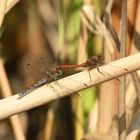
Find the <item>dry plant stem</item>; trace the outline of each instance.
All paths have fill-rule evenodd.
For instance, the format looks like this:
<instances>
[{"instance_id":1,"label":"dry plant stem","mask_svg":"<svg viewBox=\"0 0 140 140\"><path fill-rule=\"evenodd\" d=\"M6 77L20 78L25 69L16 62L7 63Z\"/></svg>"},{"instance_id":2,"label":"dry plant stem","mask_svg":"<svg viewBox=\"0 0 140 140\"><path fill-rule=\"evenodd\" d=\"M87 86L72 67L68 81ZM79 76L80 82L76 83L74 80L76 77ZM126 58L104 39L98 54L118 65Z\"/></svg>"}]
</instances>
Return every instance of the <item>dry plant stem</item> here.
<instances>
[{"instance_id":1,"label":"dry plant stem","mask_svg":"<svg viewBox=\"0 0 140 140\"><path fill-rule=\"evenodd\" d=\"M4 65L2 60L0 57L0 84L2 92L2 95L5 97L11 96L12 94L12 92L9 84L8 79L5 72L4 67ZM10 117L10 121L12 126L15 137L16 140L25 140L25 138L22 129L23 131L19 118L19 116L17 115Z\"/></svg>"},{"instance_id":2,"label":"dry plant stem","mask_svg":"<svg viewBox=\"0 0 140 140\"><path fill-rule=\"evenodd\" d=\"M138 73L137 72L133 72L131 75L133 79L133 82L137 95L139 106L140 104L140 80L138 76Z\"/></svg>"},{"instance_id":3,"label":"dry plant stem","mask_svg":"<svg viewBox=\"0 0 140 140\"><path fill-rule=\"evenodd\" d=\"M9 12L9 10L15 6L20 0L7 0L6 6L5 13Z\"/></svg>"},{"instance_id":4,"label":"dry plant stem","mask_svg":"<svg viewBox=\"0 0 140 140\"><path fill-rule=\"evenodd\" d=\"M119 118L118 123L119 139L120 140L126 140L126 113L125 98L126 81L126 77L124 76L120 78L122 79L121 80L119 86L119 97L118 112L118 116ZM120 55L122 58L125 57L126 53L125 55L126 45L126 39L127 23L127 0L122 0L122 12L121 27L121 42L120 51Z\"/></svg>"},{"instance_id":5,"label":"dry plant stem","mask_svg":"<svg viewBox=\"0 0 140 140\"><path fill-rule=\"evenodd\" d=\"M0 3L0 28L1 28L5 14L20 0L1 0Z\"/></svg>"},{"instance_id":6,"label":"dry plant stem","mask_svg":"<svg viewBox=\"0 0 140 140\"><path fill-rule=\"evenodd\" d=\"M49 111L48 111L45 125L45 140L50 140L52 135L51 135L53 131L54 119L54 112L51 107L50 109L49 107Z\"/></svg>"},{"instance_id":7,"label":"dry plant stem","mask_svg":"<svg viewBox=\"0 0 140 140\"><path fill-rule=\"evenodd\" d=\"M109 0L106 7L104 15L104 20L106 27L108 30L108 31L110 34L114 42L114 45L119 52L120 50L120 42L114 27L113 27L112 23L111 12L113 1L114 0Z\"/></svg>"},{"instance_id":8,"label":"dry plant stem","mask_svg":"<svg viewBox=\"0 0 140 140\"><path fill-rule=\"evenodd\" d=\"M8 80L5 73L3 63L1 57L0 59L0 84L2 91L3 95L6 97L11 95L11 90L9 85ZM20 140L18 139L22 140L25 140L25 138L23 134L21 125L19 119L19 118L16 114L14 117L13 115L10 119L14 133L15 137L15 139ZM14 6L16 2L13 0L4 0L0 1L0 28L1 28L4 18L6 12L7 12Z\"/></svg>"},{"instance_id":9,"label":"dry plant stem","mask_svg":"<svg viewBox=\"0 0 140 140\"><path fill-rule=\"evenodd\" d=\"M49 102L71 94L92 86L103 83L121 76L137 70L140 69L140 62L139 64L140 57L140 53L121 59L100 67L99 68L101 72L105 73L105 76L97 71L97 69L93 69L89 71L84 71L61 79L56 82L60 83L56 85L56 83L54 82L50 83L53 88L53 89L49 86L44 86L35 90L23 98L19 99L18 100L19 96L18 94L7 98L5 99L0 100L0 106L2 106L2 108L0 108L0 119L3 119L15 114L22 112ZM92 80L90 80L89 73L90 71L90 75ZM64 85L61 87L58 85ZM123 68L127 69L128 70L124 70Z\"/></svg>"},{"instance_id":10,"label":"dry plant stem","mask_svg":"<svg viewBox=\"0 0 140 140\"><path fill-rule=\"evenodd\" d=\"M84 16L82 15L82 11L81 14L81 21L80 32L78 40L78 44L77 59L78 64L79 64L86 60L87 58L87 52L86 54L87 49L86 46L87 48L88 36L88 31L84 21ZM82 122L83 125L83 118L84 118L83 116L84 112L83 114L83 109L82 104L80 98L72 98L73 108L74 113L75 111L75 115L78 121L74 121L75 132L74 132L75 134L74 139L77 140L81 139L82 135L83 137L84 132L83 128L81 124ZM84 6L87 3L89 3L89 1L84 1ZM90 16L90 11L88 13ZM80 95L80 91L78 94ZM75 109L75 105L77 106ZM80 121L81 123L79 123Z\"/></svg>"},{"instance_id":11,"label":"dry plant stem","mask_svg":"<svg viewBox=\"0 0 140 140\"><path fill-rule=\"evenodd\" d=\"M135 30L134 31L136 20L137 11L138 7L138 2L140 1L136 0L129 0L128 3L128 11L127 9L128 13L128 21L127 36L127 41L126 54L129 55L131 51L132 46L132 42L133 34Z\"/></svg>"},{"instance_id":12,"label":"dry plant stem","mask_svg":"<svg viewBox=\"0 0 140 140\"><path fill-rule=\"evenodd\" d=\"M94 8L89 5L85 5L82 10L83 14L85 17L85 24L90 31L94 33L100 34L101 35L105 38L108 45L108 47L112 55L114 52L114 50L112 46L112 41L113 43L116 47L116 41L114 41L114 39L112 35L108 30L104 23L102 22L100 18L96 13L94 9ZM90 15L88 14L89 12L87 11L90 11L91 14ZM92 26L88 23L91 22ZM92 28L95 27L95 29Z\"/></svg>"},{"instance_id":13,"label":"dry plant stem","mask_svg":"<svg viewBox=\"0 0 140 140\"><path fill-rule=\"evenodd\" d=\"M3 0L1 1L0 2L0 28L1 28L5 14L5 12L7 0Z\"/></svg>"},{"instance_id":14,"label":"dry plant stem","mask_svg":"<svg viewBox=\"0 0 140 140\"><path fill-rule=\"evenodd\" d=\"M111 9L112 9L113 0L108 0L108 3L107 3L106 10L108 12L109 16L111 16ZM108 19L111 20L111 18ZM111 21L111 22L113 22ZM109 21L110 22L110 21Z\"/></svg>"}]
</instances>

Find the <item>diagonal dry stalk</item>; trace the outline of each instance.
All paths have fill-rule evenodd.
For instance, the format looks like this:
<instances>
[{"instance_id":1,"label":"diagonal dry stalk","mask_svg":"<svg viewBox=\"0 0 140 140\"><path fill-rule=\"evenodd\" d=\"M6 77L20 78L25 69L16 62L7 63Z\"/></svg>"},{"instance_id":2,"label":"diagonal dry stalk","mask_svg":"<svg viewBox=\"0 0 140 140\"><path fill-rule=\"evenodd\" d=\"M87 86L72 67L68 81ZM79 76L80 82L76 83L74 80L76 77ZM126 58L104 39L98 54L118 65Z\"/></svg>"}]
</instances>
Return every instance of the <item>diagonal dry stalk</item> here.
<instances>
[{"instance_id":1,"label":"diagonal dry stalk","mask_svg":"<svg viewBox=\"0 0 140 140\"><path fill-rule=\"evenodd\" d=\"M6 8L7 0L2 0L4 1L0 1L0 27L1 27L4 19L5 13Z\"/></svg>"},{"instance_id":2,"label":"diagonal dry stalk","mask_svg":"<svg viewBox=\"0 0 140 140\"><path fill-rule=\"evenodd\" d=\"M105 73L105 77L103 74L102 74L98 72L96 68L89 71L84 71L61 79L57 81L60 85L64 85L61 87L54 82L50 83L53 88L53 89L49 86L44 86L35 90L23 98L19 99L18 100L19 94L0 100L0 106L2 106L2 108L0 108L0 119L3 119L15 114L22 112L41 105L49 102L63 97L69 95L73 94L73 93L95 85L103 83L121 76L137 70L140 69L140 62L139 64L140 57L140 53L121 59L100 67L99 68L101 72ZM92 80L91 81L89 77L89 73L90 71L90 75ZM111 73L109 74L111 75L107 74L106 73Z\"/></svg>"},{"instance_id":3,"label":"diagonal dry stalk","mask_svg":"<svg viewBox=\"0 0 140 140\"><path fill-rule=\"evenodd\" d=\"M125 94L126 86L126 77L124 76L119 80L121 80L119 86L119 94L118 103L119 101L118 108L118 130L119 140L126 140L126 108L125 104L126 104L125 102L126 98ZM127 0L123 0L122 3L122 10L121 8L122 12L121 25L121 42L120 51L120 55L122 58L126 56L126 38L127 32L126 34L127 30Z\"/></svg>"},{"instance_id":4,"label":"diagonal dry stalk","mask_svg":"<svg viewBox=\"0 0 140 140\"><path fill-rule=\"evenodd\" d=\"M20 0L7 0L6 9L5 8L5 13L9 12L9 10L15 6Z\"/></svg>"},{"instance_id":5,"label":"diagonal dry stalk","mask_svg":"<svg viewBox=\"0 0 140 140\"><path fill-rule=\"evenodd\" d=\"M115 45L117 49L118 48L121 46L117 46L121 44L120 43L117 36L115 31L111 23L111 21L106 22L106 20L112 20L109 18L110 16L108 12L110 11L106 11L106 16L104 17L105 23L104 22L103 23L101 19L97 14L94 9L94 7L92 7L89 5L85 5L82 10L83 17L85 17L84 22L84 23L90 31L96 34L100 35L104 37L108 45L107 47L108 47L112 55L113 53L114 55L114 50L112 44L113 43L114 47ZM108 17L109 19L105 18ZM89 14L90 11L90 16Z\"/></svg>"},{"instance_id":6,"label":"diagonal dry stalk","mask_svg":"<svg viewBox=\"0 0 140 140\"><path fill-rule=\"evenodd\" d=\"M4 66L4 64L2 59L0 56L0 83L2 94L4 97L8 97L8 96L12 95L12 93L8 79L8 78L5 71ZM25 140L24 134L23 133L22 128L19 118L19 116L17 115L10 117L11 126L13 130L14 135L16 140ZM1 30L1 29L5 14L20 0L3 0L1 1L0 2L0 32Z\"/></svg>"},{"instance_id":7,"label":"diagonal dry stalk","mask_svg":"<svg viewBox=\"0 0 140 140\"><path fill-rule=\"evenodd\" d=\"M15 6L18 1L19 3L19 0L3 0L1 1L0 2L0 28L1 28L4 18L5 14L13 7Z\"/></svg>"}]
</instances>

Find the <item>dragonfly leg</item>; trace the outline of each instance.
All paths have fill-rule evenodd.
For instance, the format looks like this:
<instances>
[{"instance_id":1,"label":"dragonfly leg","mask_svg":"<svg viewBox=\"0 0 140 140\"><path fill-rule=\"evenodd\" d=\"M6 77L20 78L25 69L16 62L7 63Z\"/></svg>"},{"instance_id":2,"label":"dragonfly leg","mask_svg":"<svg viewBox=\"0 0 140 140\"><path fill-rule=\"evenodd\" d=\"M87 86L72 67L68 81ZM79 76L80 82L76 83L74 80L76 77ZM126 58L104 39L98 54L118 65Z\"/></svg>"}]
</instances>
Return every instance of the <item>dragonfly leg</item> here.
<instances>
[{"instance_id":1,"label":"dragonfly leg","mask_svg":"<svg viewBox=\"0 0 140 140\"><path fill-rule=\"evenodd\" d=\"M88 69L89 79L90 77L90 82L92 82L90 71L90 69Z\"/></svg>"},{"instance_id":2,"label":"dragonfly leg","mask_svg":"<svg viewBox=\"0 0 140 140\"><path fill-rule=\"evenodd\" d=\"M99 67L97 67L98 72L105 76L105 74L104 73L100 71ZM120 81L120 79L116 78L117 81ZM111 74L106 74L109 75Z\"/></svg>"},{"instance_id":3,"label":"dragonfly leg","mask_svg":"<svg viewBox=\"0 0 140 140\"><path fill-rule=\"evenodd\" d=\"M100 71L99 67L97 67L97 71L104 76L106 75L104 73Z\"/></svg>"},{"instance_id":4,"label":"dragonfly leg","mask_svg":"<svg viewBox=\"0 0 140 140\"><path fill-rule=\"evenodd\" d=\"M55 90L53 86L52 87L51 83L47 84L46 86L50 87L53 91L54 93L55 91Z\"/></svg>"}]
</instances>

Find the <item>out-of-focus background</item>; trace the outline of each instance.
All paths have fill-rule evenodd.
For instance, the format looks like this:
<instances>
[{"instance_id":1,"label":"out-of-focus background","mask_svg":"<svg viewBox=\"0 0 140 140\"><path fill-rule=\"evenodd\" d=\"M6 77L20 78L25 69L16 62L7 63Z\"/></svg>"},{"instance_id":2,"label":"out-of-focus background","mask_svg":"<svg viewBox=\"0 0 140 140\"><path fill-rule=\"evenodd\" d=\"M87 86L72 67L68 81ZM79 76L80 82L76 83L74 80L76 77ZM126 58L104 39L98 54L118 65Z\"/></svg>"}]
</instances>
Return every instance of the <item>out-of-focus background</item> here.
<instances>
[{"instance_id":1,"label":"out-of-focus background","mask_svg":"<svg viewBox=\"0 0 140 140\"><path fill-rule=\"evenodd\" d=\"M4 61L5 67L13 94L17 94L38 81L39 79L43 77L42 71L49 68L49 69L54 68L60 64L76 64L81 63L92 56L100 54L104 55L107 62L116 59L118 59L119 53L114 47L111 48L106 45L104 37L90 29L95 25L86 20L87 14L94 22L94 16L92 17L92 11L89 6L93 8L101 20L102 21L105 14L106 5L108 1L94 0L33 0L21 0L7 13L5 14L4 21L1 27L0 34L1 35L0 42L0 53ZM19 114L20 125L22 126L24 137L28 140L78 140L83 139L87 140L98 139L109 140L117 139L117 121L116 117L118 109L118 81L114 80L96 87L95 87L79 92L80 96L74 95L60 99L51 103L43 105L34 109ZM138 18L140 13L139 9L140 3L136 0L129 0L128 5L128 16L127 53L129 55L138 51L139 41L139 20ZM0 140L18 140L14 132L14 128L8 118L4 120L0 121ZM136 101L136 93L132 82L127 80L127 102L129 105L127 115L128 122L130 122L134 112L133 109L137 110L136 104L133 102ZM111 14L112 24L119 37L120 31L121 5L121 1L114 0ZM135 98L133 100L131 94L135 94ZM85 10L86 16L84 16L82 10ZM1 99L3 97L2 91L0 92ZM73 73L69 70L65 74ZM130 76L127 78L132 80ZM28 63L32 64L29 67ZM131 100L131 106L130 103L130 98Z\"/></svg>"}]
</instances>

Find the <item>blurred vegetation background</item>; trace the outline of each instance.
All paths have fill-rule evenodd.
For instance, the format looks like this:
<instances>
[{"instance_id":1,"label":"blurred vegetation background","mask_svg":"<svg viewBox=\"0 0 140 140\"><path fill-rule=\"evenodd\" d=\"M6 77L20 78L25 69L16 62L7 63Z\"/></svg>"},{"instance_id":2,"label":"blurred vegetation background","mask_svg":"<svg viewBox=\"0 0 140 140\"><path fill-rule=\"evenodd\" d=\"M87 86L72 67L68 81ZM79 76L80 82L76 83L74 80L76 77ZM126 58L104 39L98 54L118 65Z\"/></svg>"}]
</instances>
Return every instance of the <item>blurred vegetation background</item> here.
<instances>
[{"instance_id":1,"label":"blurred vegetation background","mask_svg":"<svg viewBox=\"0 0 140 140\"><path fill-rule=\"evenodd\" d=\"M88 58L94 55L103 54L103 52L107 61L111 61L113 55L106 49L103 37L90 31L86 26L83 16L81 13L83 7L89 5L94 8L98 16L102 19L103 17L107 1L97 0L52 0L21 0L5 15L1 30L3 29L2 35L0 39L0 50L5 62L5 66L13 93L17 94L37 81L42 77L41 71L49 68L53 68L60 64L71 64L82 63ZM118 81L111 81L102 85L101 88L97 87L93 87L77 93L81 96L74 95L60 99L49 104L44 105L23 113L19 114L20 122L23 127L25 138L28 140L78 140L82 139L89 140L98 134L103 134L103 138L106 138L110 134L109 138L113 138L116 137L117 126L116 125L117 103ZM12 140L16 139L13 132L13 129L8 119L0 122L0 139L5 140ZM112 18L115 31L119 34L120 17L121 5L120 1L114 1L112 12ZM134 8L130 11L133 13L131 25L131 34L129 45L130 45L132 41L133 31L135 24L136 15L138 15L137 8L138 1L130 2L132 3L130 5ZM27 66L28 63L32 64L36 69ZM113 54L114 60L117 55L117 51ZM73 72L67 71L66 76ZM129 46L129 55L131 52L131 47ZM101 135L98 135L100 139ZM89 10L89 15L91 14Z\"/></svg>"}]
</instances>

